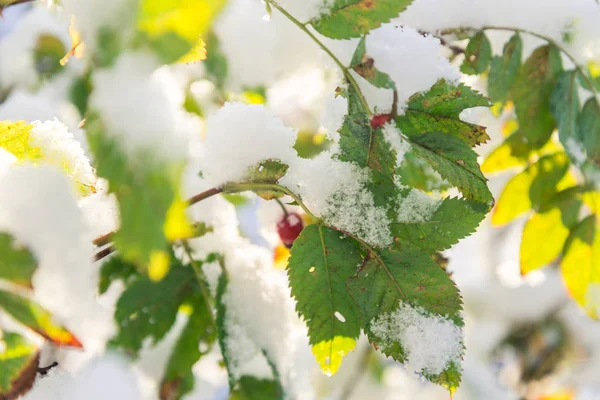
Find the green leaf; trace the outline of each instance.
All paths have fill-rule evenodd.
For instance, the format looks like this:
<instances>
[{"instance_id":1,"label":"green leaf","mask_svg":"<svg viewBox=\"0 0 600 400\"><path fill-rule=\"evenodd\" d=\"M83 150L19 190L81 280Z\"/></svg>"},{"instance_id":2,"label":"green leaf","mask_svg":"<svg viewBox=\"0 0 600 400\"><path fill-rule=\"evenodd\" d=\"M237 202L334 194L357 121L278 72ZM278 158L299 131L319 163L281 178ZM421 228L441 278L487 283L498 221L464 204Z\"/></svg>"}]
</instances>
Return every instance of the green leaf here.
<instances>
[{"instance_id":1,"label":"green leaf","mask_svg":"<svg viewBox=\"0 0 600 400\"><path fill-rule=\"evenodd\" d=\"M367 33L371 30L380 26L391 19L396 17L412 3L412 0L334 0L327 8L329 12L323 14L319 17L310 21L316 31L325 36L335 39L347 39L357 37Z\"/></svg>"},{"instance_id":2,"label":"green leaf","mask_svg":"<svg viewBox=\"0 0 600 400\"><path fill-rule=\"evenodd\" d=\"M411 244L428 252L440 251L449 248L463 238L473 233L485 217L486 213L485 207L478 203L464 199L452 198L445 198L431 216L424 221L417 217L412 221L404 221L391 224L391 230L393 235L401 240Z\"/></svg>"},{"instance_id":3,"label":"green leaf","mask_svg":"<svg viewBox=\"0 0 600 400\"><path fill-rule=\"evenodd\" d=\"M224 55L219 46L219 41L214 32L209 32L205 37L207 53L207 57L203 64L206 69L207 74L211 77L217 88L222 90L225 85L225 81L228 75L228 65L226 56Z\"/></svg>"},{"instance_id":4,"label":"green leaf","mask_svg":"<svg viewBox=\"0 0 600 400\"><path fill-rule=\"evenodd\" d=\"M389 75L380 71L375 68L373 58L369 57L366 52L366 36L363 36L360 41L354 54L351 63L350 68L374 86L380 88L391 89L395 89L395 84Z\"/></svg>"},{"instance_id":5,"label":"green leaf","mask_svg":"<svg viewBox=\"0 0 600 400\"><path fill-rule=\"evenodd\" d=\"M395 312L403 302L413 307L419 307L428 313L447 319L457 326L464 326L460 313L462 309L462 300L454 283L447 275L432 259L428 254L410 246L403 246L399 249L380 250L379 254L371 253L360 268L357 276L350 278L347 283L348 288L361 312L362 325L370 341L381 349L383 353L401 362L406 362L406 351L402 344L398 342L382 347L383 339L371 330L371 322L379 316ZM444 378L443 373L438 376L425 376L439 384L446 384L450 387L457 387L460 376L454 381ZM453 369L451 365L446 371Z\"/></svg>"},{"instance_id":6,"label":"green leaf","mask_svg":"<svg viewBox=\"0 0 600 400\"><path fill-rule=\"evenodd\" d=\"M313 348L313 353L324 372L331 375L337 371L344 356L355 347L360 332L359 315L345 286L346 280L354 274L362 259L356 242L337 231L321 225L313 224L304 228L298 238L294 241L287 269L292 293L297 302L296 309L306 322L308 327L309 341Z\"/></svg>"},{"instance_id":7,"label":"green leaf","mask_svg":"<svg viewBox=\"0 0 600 400\"><path fill-rule=\"evenodd\" d=\"M232 363L229 358L227 346L228 333L226 328L227 308L223 300L223 298L227 291L228 283L229 279L227 273L222 273L219 277L217 288L215 301L216 309L216 316L217 336L220 349L223 357L223 361L227 371L230 391L236 386L236 378L232 372Z\"/></svg>"},{"instance_id":8,"label":"green leaf","mask_svg":"<svg viewBox=\"0 0 600 400\"><path fill-rule=\"evenodd\" d=\"M85 116L88 108L88 104L89 96L92 90L90 78L91 74L88 72L82 76L75 79L72 83L69 89L69 98L72 103L76 106L81 116Z\"/></svg>"},{"instance_id":9,"label":"green leaf","mask_svg":"<svg viewBox=\"0 0 600 400\"><path fill-rule=\"evenodd\" d=\"M577 139L586 153L586 159L600 166L600 107L597 100L592 97L585 104L579 116L577 123Z\"/></svg>"},{"instance_id":10,"label":"green leaf","mask_svg":"<svg viewBox=\"0 0 600 400\"><path fill-rule=\"evenodd\" d=\"M140 277L140 274L133 264L127 262L118 255L116 255L103 263L100 270L99 289L99 294L104 294L109 288L112 283L117 280L121 280L126 284Z\"/></svg>"},{"instance_id":11,"label":"green leaf","mask_svg":"<svg viewBox=\"0 0 600 400\"><path fill-rule=\"evenodd\" d=\"M240 379L235 388L230 395L229 400L278 400L283 399L283 394L280 387L275 380L260 379L250 376L242 376Z\"/></svg>"},{"instance_id":12,"label":"green leaf","mask_svg":"<svg viewBox=\"0 0 600 400\"><path fill-rule=\"evenodd\" d=\"M34 302L21 296L2 290L0 290L0 308L16 320L51 342L57 346L67 346L81 348L82 346L78 339L66 329L62 326L54 322L50 313Z\"/></svg>"},{"instance_id":13,"label":"green leaf","mask_svg":"<svg viewBox=\"0 0 600 400\"><path fill-rule=\"evenodd\" d=\"M339 160L354 163L361 167L371 169L371 180L367 187L373 193L375 206L389 209L389 218L394 219L395 209L393 205L397 202L398 192L394 179L396 160L396 153L385 139L381 128L372 129L368 115L353 88L348 90L348 113L340 130L340 138L339 142L340 152L337 156Z\"/></svg>"},{"instance_id":14,"label":"green leaf","mask_svg":"<svg viewBox=\"0 0 600 400\"><path fill-rule=\"evenodd\" d=\"M23 337L17 334L8 332L4 332L0 340L0 381L0 398L9 400L19 398L30 390L37 376L37 370L39 362L39 352L37 348Z\"/></svg>"},{"instance_id":15,"label":"green leaf","mask_svg":"<svg viewBox=\"0 0 600 400\"><path fill-rule=\"evenodd\" d=\"M513 220L533 207L539 208L543 206L545 202L560 190L558 184L565 175L569 166L568 158L565 153L558 152L554 154L541 157L538 161L527 168L526 170L515 176L508 182L498 200L497 205L492 215L492 223L495 225L503 225Z\"/></svg>"},{"instance_id":16,"label":"green leaf","mask_svg":"<svg viewBox=\"0 0 600 400\"><path fill-rule=\"evenodd\" d=\"M135 160L126 156L115 139L104 133L104 128L96 116L90 116L86 125L88 141L95 158L98 175L107 179L109 183L110 192L115 193L118 201L121 220L121 227L114 236L114 244L125 260L146 268L150 262L152 254L164 252L169 242L164 231L168 209L176 201L182 165L164 165L150 154L142 153Z\"/></svg>"},{"instance_id":17,"label":"green leaf","mask_svg":"<svg viewBox=\"0 0 600 400\"><path fill-rule=\"evenodd\" d=\"M37 267L37 261L30 251L25 248L21 247L16 244L14 239L11 235L4 233L0 233L0 278L4 279L25 287L31 288L31 278Z\"/></svg>"},{"instance_id":18,"label":"green leaf","mask_svg":"<svg viewBox=\"0 0 600 400\"><path fill-rule=\"evenodd\" d=\"M149 46L158 57L161 63L168 64L174 63L182 57L189 51L191 50L193 44L184 39L172 32L168 32L156 37L141 36L139 40Z\"/></svg>"},{"instance_id":19,"label":"green leaf","mask_svg":"<svg viewBox=\"0 0 600 400\"><path fill-rule=\"evenodd\" d=\"M142 276L124 291L117 303L114 318L119 330L117 334L111 341L111 345L124 349L135 355L141 348L146 338L151 338L154 344L158 343L168 332L175 321L179 308L191 294L198 291L197 283L192 269L181 266L172 266L165 278L158 282L153 282L147 276Z\"/></svg>"},{"instance_id":20,"label":"green leaf","mask_svg":"<svg viewBox=\"0 0 600 400\"><path fill-rule=\"evenodd\" d=\"M548 45L537 48L520 69L515 83L511 92L519 122L520 128L533 146L540 147L549 139L555 127L555 122L550 110L550 100L554 85L559 74L562 70L560 51L553 46Z\"/></svg>"},{"instance_id":21,"label":"green leaf","mask_svg":"<svg viewBox=\"0 0 600 400\"><path fill-rule=\"evenodd\" d=\"M461 83L457 86L452 86L442 79L438 82L427 92L414 95L410 98L404 115L396 117L396 124L403 134L409 137L428 132L441 132L445 134L456 136L472 147L486 142L489 138L486 132L485 127L465 122L460 119L460 113L466 109L477 107L490 107L488 99Z\"/></svg>"},{"instance_id":22,"label":"green leaf","mask_svg":"<svg viewBox=\"0 0 600 400\"><path fill-rule=\"evenodd\" d=\"M491 45L484 31L480 31L474 36L470 40L465 50L465 59L460 68L462 73L473 75L481 74L487 70L492 58L492 50Z\"/></svg>"},{"instance_id":23,"label":"green leaf","mask_svg":"<svg viewBox=\"0 0 600 400\"><path fill-rule=\"evenodd\" d=\"M494 57L492 61L488 77L488 93L493 102L498 102L503 103L507 101L510 92L517 79L518 72L522 63L523 44L519 33L515 33L505 45L503 51L503 55Z\"/></svg>"},{"instance_id":24,"label":"green leaf","mask_svg":"<svg viewBox=\"0 0 600 400\"><path fill-rule=\"evenodd\" d=\"M578 93L579 87L577 84L577 72L573 70L571 71L563 71L557 79L551 98L551 111L558 124L559 138L569 156L574 164L581 165L585 160L580 153L581 141L578 135L577 123L580 109L580 105Z\"/></svg>"},{"instance_id":25,"label":"green leaf","mask_svg":"<svg viewBox=\"0 0 600 400\"><path fill-rule=\"evenodd\" d=\"M464 142L456 137L437 132L414 135L410 138L415 154L424 159L445 179L458 188L465 196L488 205L490 209L493 205L493 198L486 184L487 180L480 171L477 161L477 154Z\"/></svg>"},{"instance_id":26,"label":"green leaf","mask_svg":"<svg viewBox=\"0 0 600 400\"><path fill-rule=\"evenodd\" d=\"M55 36L46 34L43 34L38 37L36 45L33 51L35 69L40 76L44 78L50 78L58 73L63 71L64 69L60 62L67 52L62 40Z\"/></svg>"},{"instance_id":27,"label":"green leaf","mask_svg":"<svg viewBox=\"0 0 600 400\"><path fill-rule=\"evenodd\" d=\"M565 245L564 255L561 264L561 272L566 286L570 294L587 313L591 317L597 320L600 316L600 231L597 220L597 216L591 214L572 230Z\"/></svg>"},{"instance_id":28,"label":"green leaf","mask_svg":"<svg viewBox=\"0 0 600 400\"><path fill-rule=\"evenodd\" d=\"M163 398L180 398L190 390L193 389L193 379L191 380L192 386L185 385L185 380L188 375L192 374L192 367L203 355L207 354L215 340L216 336L216 326L211 306L207 301L202 293L198 292L186 304L194 308L193 309L187 323L176 342L168 361L161 386L161 393L169 393Z\"/></svg>"},{"instance_id":29,"label":"green leaf","mask_svg":"<svg viewBox=\"0 0 600 400\"><path fill-rule=\"evenodd\" d=\"M404 154L401 165L396 169L396 173L402 185L428 192L435 190L444 191L452 187L447 181L446 181L424 160L415 155L413 151L409 151Z\"/></svg>"}]
</instances>

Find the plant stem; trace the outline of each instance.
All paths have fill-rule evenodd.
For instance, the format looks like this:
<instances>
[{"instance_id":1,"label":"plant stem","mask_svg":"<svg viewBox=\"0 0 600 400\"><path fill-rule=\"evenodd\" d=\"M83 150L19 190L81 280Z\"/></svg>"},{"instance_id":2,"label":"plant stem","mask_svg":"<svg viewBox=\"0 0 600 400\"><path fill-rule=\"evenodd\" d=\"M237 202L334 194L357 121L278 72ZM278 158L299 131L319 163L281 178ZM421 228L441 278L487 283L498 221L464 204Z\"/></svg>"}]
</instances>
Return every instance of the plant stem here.
<instances>
[{"instance_id":1,"label":"plant stem","mask_svg":"<svg viewBox=\"0 0 600 400\"><path fill-rule=\"evenodd\" d=\"M551 44L561 51L574 65L576 70L580 73L590 88L595 98L598 98L598 93L592 81L585 70L567 50L553 39L549 37L526 29L503 26L484 26L478 29L468 27L452 28L446 29L439 32L443 35L458 33L468 30L481 31L487 30L508 31L521 33L536 37L545 41Z\"/></svg>"},{"instance_id":2,"label":"plant stem","mask_svg":"<svg viewBox=\"0 0 600 400\"><path fill-rule=\"evenodd\" d=\"M201 267L194 259L192 255L192 250L186 240L182 240L181 243L185 253L188 257L191 265L193 269L205 300L205 304L211 319L211 321L216 330L216 323L213 314L213 307L212 300L209 289L206 285L205 277Z\"/></svg>"},{"instance_id":3,"label":"plant stem","mask_svg":"<svg viewBox=\"0 0 600 400\"><path fill-rule=\"evenodd\" d=\"M187 204L190 206L215 195L223 192L223 188L221 187L215 187L217 188L212 188L193 196L187 200Z\"/></svg>"},{"instance_id":4,"label":"plant stem","mask_svg":"<svg viewBox=\"0 0 600 400\"><path fill-rule=\"evenodd\" d=\"M350 376L346 383L342 392L340 395L338 400L348 400L357 386L367 369L370 357L372 356L372 348L369 344L364 350L359 361L358 360L358 365L354 372Z\"/></svg>"},{"instance_id":5,"label":"plant stem","mask_svg":"<svg viewBox=\"0 0 600 400\"><path fill-rule=\"evenodd\" d=\"M314 220L319 221L320 219L313 214L306 206L298 196L287 188L283 186L277 184L259 183L230 183L223 186L223 191L226 193L236 193L246 191L255 191L268 190L277 191L285 194L289 196L296 201L306 214Z\"/></svg>"},{"instance_id":6,"label":"plant stem","mask_svg":"<svg viewBox=\"0 0 600 400\"><path fill-rule=\"evenodd\" d=\"M115 248L112 246L110 246L96 253L94 257L94 261L99 261L111 254L115 251Z\"/></svg>"},{"instance_id":7,"label":"plant stem","mask_svg":"<svg viewBox=\"0 0 600 400\"><path fill-rule=\"evenodd\" d=\"M285 217L287 220L288 214L288 212L283 203L282 203L280 199L276 198L274 200L278 203L280 207L281 207Z\"/></svg>"},{"instance_id":8,"label":"plant stem","mask_svg":"<svg viewBox=\"0 0 600 400\"><path fill-rule=\"evenodd\" d=\"M363 95L357 82L351 73L349 68L343 65L337 56L322 42L306 27L307 23L302 23L288 12L274 0L264 0L270 5L278 10L287 18L310 37L339 67L348 81L353 87L358 94L363 106L369 115L370 117L372 114L366 100Z\"/></svg>"}]
</instances>

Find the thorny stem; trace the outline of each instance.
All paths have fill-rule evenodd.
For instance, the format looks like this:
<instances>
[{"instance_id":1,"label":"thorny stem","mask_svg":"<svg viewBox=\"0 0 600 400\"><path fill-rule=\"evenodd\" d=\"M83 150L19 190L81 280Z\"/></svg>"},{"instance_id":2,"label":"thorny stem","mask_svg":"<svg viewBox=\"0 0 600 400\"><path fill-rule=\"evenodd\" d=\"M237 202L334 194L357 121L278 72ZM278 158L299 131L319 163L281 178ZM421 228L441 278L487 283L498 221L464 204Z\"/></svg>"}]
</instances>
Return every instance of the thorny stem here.
<instances>
[{"instance_id":1,"label":"thorny stem","mask_svg":"<svg viewBox=\"0 0 600 400\"><path fill-rule=\"evenodd\" d=\"M470 30L477 31L491 30L516 32L525 34L539 38L551 44L561 51L574 65L576 69L587 83L595 98L599 97L593 82L589 77L585 70L567 50L553 39L549 37L526 29L502 26L484 26L478 29L467 27L453 28L445 29L440 32L441 35L445 35L459 33Z\"/></svg>"},{"instance_id":2,"label":"thorny stem","mask_svg":"<svg viewBox=\"0 0 600 400\"><path fill-rule=\"evenodd\" d=\"M211 298L210 293L206 284L205 277L201 267L194 259L192 255L192 250L186 240L182 240L181 243L185 253L189 259L195 274L205 300L205 304L208 310L208 313L210 316L212 324L216 330L216 323L212 311L212 302Z\"/></svg>"},{"instance_id":3,"label":"thorny stem","mask_svg":"<svg viewBox=\"0 0 600 400\"><path fill-rule=\"evenodd\" d=\"M357 82L351 73L349 68L343 65L337 56L322 42L305 26L309 23L303 23L298 20L288 12L274 0L265 0L267 4L268 4L280 11L280 12L300 29L304 32L328 55L338 66L342 71L345 77L358 94L362 104L370 117L372 115L367 102L363 95Z\"/></svg>"}]
</instances>

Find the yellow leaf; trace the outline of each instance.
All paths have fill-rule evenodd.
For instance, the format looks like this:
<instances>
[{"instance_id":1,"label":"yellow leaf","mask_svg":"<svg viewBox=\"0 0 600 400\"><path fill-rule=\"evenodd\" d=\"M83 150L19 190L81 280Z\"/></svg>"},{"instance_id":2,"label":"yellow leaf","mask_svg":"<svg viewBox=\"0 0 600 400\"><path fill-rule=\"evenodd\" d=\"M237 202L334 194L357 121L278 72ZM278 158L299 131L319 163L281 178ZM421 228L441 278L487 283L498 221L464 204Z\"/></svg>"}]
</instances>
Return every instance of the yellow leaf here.
<instances>
[{"instance_id":1,"label":"yellow leaf","mask_svg":"<svg viewBox=\"0 0 600 400\"><path fill-rule=\"evenodd\" d=\"M169 271L169 256L166 251L160 251L154 250L150 255L150 260L148 268L148 276L152 281L157 282L163 279Z\"/></svg>"},{"instance_id":2,"label":"yellow leaf","mask_svg":"<svg viewBox=\"0 0 600 400\"><path fill-rule=\"evenodd\" d=\"M82 57L85 51L85 45L81 38L81 35L79 31L76 27L75 17L72 15L70 22L69 30L68 30L72 45L70 51L60 60L60 64L64 66L68 63L70 57L74 56L78 59Z\"/></svg>"},{"instance_id":3,"label":"yellow leaf","mask_svg":"<svg viewBox=\"0 0 600 400\"><path fill-rule=\"evenodd\" d=\"M497 225L502 225L510 222L532 208L532 199L539 201L548 200L545 197L560 189L557 185L565 179L565 183L560 185L560 187L569 187L572 178L563 178L568 167L569 161L565 153L556 153L541 158L522 172L513 177L506 185L499 199L492 215L492 224Z\"/></svg>"},{"instance_id":4,"label":"yellow leaf","mask_svg":"<svg viewBox=\"0 0 600 400\"><path fill-rule=\"evenodd\" d=\"M206 54L207 54L206 50L205 43L202 39L198 39L195 44L190 51L179 59L176 63L191 63L201 61L206 59Z\"/></svg>"},{"instance_id":5,"label":"yellow leaf","mask_svg":"<svg viewBox=\"0 0 600 400\"><path fill-rule=\"evenodd\" d=\"M321 368L321 369L326 375L330 376L336 373L340 366L344 356L355 348L356 344L356 340L350 337L336 336L333 339L324 341L312 346L312 352Z\"/></svg>"},{"instance_id":6,"label":"yellow leaf","mask_svg":"<svg viewBox=\"0 0 600 400\"><path fill-rule=\"evenodd\" d=\"M594 192L585 192L582 197L583 201L590 209L594 214L600 214L600 194L599 190Z\"/></svg>"},{"instance_id":7,"label":"yellow leaf","mask_svg":"<svg viewBox=\"0 0 600 400\"><path fill-rule=\"evenodd\" d=\"M525 226L521 243L520 252L520 257L521 273L525 274L548 264L558 257L569 234L569 230L563 223L561 209L555 208L542 214L535 213L528 221Z\"/></svg>"},{"instance_id":8,"label":"yellow leaf","mask_svg":"<svg viewBox=\"0 0 600 400\"><path fill-rule=\"evenodd\" d=\"M164 227L165 238L166 237L168 241L173 241L192 237L194 234L194 230L187 217L186 213L187 203L179 198L172 203L167 212Z\"/></svg>"},{"instance_id":9,"label":"yellow leaf","mask_svg":"<svg viewBox=\"0 0 600 400\"><path fill-rule=\"evenodd\" d=\"M510 143L505 141L490 153L485 159L481 167L481 171L486 174L502 171L512 167L521 167L525 165L528 160L514 156Z\"/></svg>"},{"instance_id":10,"label":"yellow leaf","mask_svg":"<svg viewBox=\"0 0 600 400\"><path fill-rule=\"evenodd\" d=\"M564 281L571 295L583 308L591 317L597 319L600 313L600 230L594 214L582 221L572 232L565 247L565 253L561 263L561 270Z\"/></svg>"},{"instance_id":11,"label":"yellow leaf","mask_svg":"<svg viewBox=\"0 0 600 400\"><path fill-rule=\"evenodd\" d=\"M290 257L290 249L281 243L274 249L274 267L279 270L285 270L287 267L288 261Z\"/></svg>"},{"instance_id":12,"label":"yellow leaf","mask_svg":"<svg viewBox=\"0 0 600 400\"><path fill-rule=\"evenodd\" d=\"M41 151L38 147L34 147L30 145L32 125L24 121L10 122L12 121L0 121L0 146L15 156L18 160L37 160L41 159Z\"/></svg>"},{"instance_id":13,"label":"yellow leaf","mask_svg":"<svg viewBox=\"0 0 600 400\"><path fill-rule=\"evenodd\" d=\"M502 133L504 137L507 137L514 133L518 130L518 121L515 119L510 119L504 123L502 127Z\"/></svg>"},{"instance_id":14,"label":"yellow leaf","mask_svg":"<svg viewBox=\"0 0 600 400\"><path fill-rule=\"evenodd\" d=\"M138 19L138 26L139 30L146 33L151 37L156 37L168 33L174 33L185 40L190 43L194 43L198 40L199 36L207 32L213 20L224 6L227 0L142 0L141 7Z\"/></svg>"}]
</instances>

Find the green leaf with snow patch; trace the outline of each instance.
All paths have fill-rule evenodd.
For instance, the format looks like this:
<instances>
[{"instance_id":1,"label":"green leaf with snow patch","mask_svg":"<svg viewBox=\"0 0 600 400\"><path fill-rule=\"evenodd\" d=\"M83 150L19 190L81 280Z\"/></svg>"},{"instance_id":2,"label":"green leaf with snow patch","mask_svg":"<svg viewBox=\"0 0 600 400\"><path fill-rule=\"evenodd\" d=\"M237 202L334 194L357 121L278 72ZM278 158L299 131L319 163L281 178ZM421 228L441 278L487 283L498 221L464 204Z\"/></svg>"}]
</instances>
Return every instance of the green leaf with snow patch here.
<instances>
[{"instance_id":1,"label":"green leaf with snow patch","mask_svg":"<svg viewBox=\"0 0 600 400\"><path fill-rule=\"evenodd\" d=\"M125 261L119 255L115 255L103 263L100 270L99 289L99 294L104 294L109 288L114 281L119 280L126 284L140 277L140 274L133 264Z\"/></svg>"},{"instance_id":2,"label":"green leaf with snow patch","mask_svg":"<svg viewBox=\"0 0 600 400\"><path fill-rule=\"evenodd\" d=\"M395 326L390 325L379 330L379 325L403 309L411 309L443 321L457 333L464 322L460 314L462 307L462 300L454 283L444 271L424 252L409 245L403 245L397 248L371 253L361 267L357 275L347 280L347 286L360 310L363 327L370 341L386 355L404 363L410 359L410 347L405 343L401 343L402 337L393 337L401 334L409 325ZM454 343L457 357L462 351L462 345L458 336L459 343Z\"/></svg>"},{"instance_id":3,"label":"green leaf with snow patch","mask_svg":"<svg viewBox=\"0 0 600 400\"><path fill-rule=\"evenodd\" d=\"M188 391L192 390L194 382L192 368L197 361L211 349L216 337L216 325L212 311L210 299L204 297L207 293L197 291L186 304L193 309L175 345L169 358L161 385L161 398L170 399L183 397ZM186 378L191 375L191 386L186 383Z\"/></svg>"},{"instance_id":4,"label":"green leaf with snow patch","mask_svg":"<svg viewBox=\"0 0 600 400\"><path fill-rule=\"evenodd\" d=\"M348 39L358 37L378 27L382 24L396 17L412 3L412 0L335 0L327 7L329 12L323 14L319 17L310 21L315 30L321 34L330 38L337 39Z\"/></svg>"},{"instance_id":5,"label":"green leaf with snow patch","mask_svg":"<svg viewBox=\"0 0 600 400\"><path fill-rule=\"evenodd\" d=\"M474 232L485 217L486 213L485 207L478 203L466 199L452 198L445 198L434 208L429 216L422 216L417 213L408 213L407 220L390 224L393 235L403 241L429 252L445 250L455 244L461 239L470 235Z\"/></svg>"},{"instance_id":6,"label":"green leaf with snow patch","mask_svg":"<svg viewBox=\"0 0 600 400\"><path fill-rule=\"evenodd\" d=\"M355 347L360 331L359 314L345 285L348 278L354 275L362 260L358 246L354 240L335 230L318 224L313 224L304 228L298 238L294 241L287 269L292 295L297 301L296 309L307 323L310 342L315 356L323 371L330 375L334 374L338 369L344 356Z\"/></svg>"},{"instance_id":7,"label":"green leaf with snow patch","mask_svg":"<svg viewBox=\"0 0 600 400\"><path fill-rule=\"evenodd\" d=\"M581 142L586 152L586 158L597 166L600 166L600 106L595 98L591 97L585 104L578 118L578 138Z\"/></svg>"},{"instance_id":8,"label":"green leaf with snow patch","mask_svg":"<svg viewBox=\"0 0 600 400\"><path fill-rule=\"evenodd\" d=\"M37 376L37 370L39 363L39 352L35 345L34 345L22 336L15 333L4 331L0 339L0 398L9 400L19 398L30 390Z\"/></svg>"},{"instance_id":9,"label":"green leaf with snow patch","mask_svg":"<svg viewBox=\"0 0 600 400\"><path fill-rule=\"evenodd\" d=\"M583 144L578 135L577 123L579 114L580 106L578 91L579 87L577 83L577 73L575 69L570 71L564 71L558 76L551 98L551 112L557 122L559 134L559 139L572 161L576 165L581 165L585 160L585 151L582 151Z\"/></svg>"},{"instance_id":10,"label":"green leaf with snow patch","mask_svg":"<svg viewBox=\"0 0 600 400\"><path fill-rule=\"evenodd\" d=\"M0 233L0 278L4 279L25 287L32 288L31 279L37 267L37 261L29 250L15 243L14 239L11 235L4 233Z\"/></svg>"},{"instance_id":11,"label":"green leaf with snow patch","mask_svg":"<svg viewBox=\"0 0 600 400\"><path fill-rule=\"evenodd\" d=\"M487 70L492 58L492 50L490 42L484 31L480 31L471 38L465 50L465 59L460 68L462 73L473 75L481 74Z\"/></svg>"},{"instance_id":12,"label":"green leaf with snow patch","mask_svg":"<svg viewBox=\"0 0 600 400\"><path fill-rule=\"evenodd\" d=\"M366 36L363 36L360 41L354 54L350 66L350 68L374 86L380 88L391 89L395 89L395 84L389 75L376 69L374 63L374 59L368 56L366 52Z\"/></svg>"},{"instance_id":13,"label":"green leaf with snow patch","mask_svg":"<svg viewBox=\"0 0 600 400\"><path fill-rule=\"evenodd\" d=\"M434 190L445 191L453 186L446 181L424 160L415 155L413 151L409 151L404 154L402 162L396 170L396 173L402 185L429 192Z\"/></svg>"},{"instance_id":14,"label":"green leaf with snow patch","mask_svg":"<svg viewBox=\"0 0 600 400\"><path fill-rule=\"evenodd\" d=\"M154 282L145 276L141 276L124 291L117 303L114 318L118 328L118 333L111 341L111 345L128 351L135 355L141 349L144 342L147 338L151 338L153 343L157 343L164 337L174 324L179 308L191 295L199 290L192 268L184 267L180 265L172 265L167 275L160 282Z\"/></svg>"},{"instance_id":15,"label":"green leaf with snow patch","mask_svg":"<svg viewBox=\"0 0 600 400\"><path fill-rule=\"evenodd\" d=\"M410 138L415 154L427 161L441 176L455 186L466 196L487 205L491 209L494 200L486 184L487 180L481 172L477 160L477 154L465 143L456 137L437 132L433 132L414 136Z\"/></svg>"},{"instance_id":16,"label":"green leaf with snow patch","mask_svg":"<svg viewBox=\"0 0 600 400\"><path fill-rule=\"evenodd\" d=\"M247 182L252 183L265 183L272 184L277 183L278 180L285 175L289 167L285 164L277 160L266 160L253 167L249 168ZM263 190L254 192L265 200L270 200L284 196L281 192L270 190Z\"/></svg>"},{"instance_id":17,"label":"green leaf with snow patch","mask_svg":"<svg viewBox=\"0 0 600 400\"><path fill-rule=\"evenodd\" d=\"M555 46L547 45L536 49L523 65L519 71L516 81L511 90L511 96L515 105L515 109L519 122L520 129L534 147L541 147L550 137L555 127L555 122L550 110L550 100L554 85L559 74L562 70L562 64L560 52Z\"/></svg>"},{"instance_id":18,"label":"green leaf with snow patch","mask_svg":"<svg viewBox=\"0 0 600 400\"><path fill-rule=\"evenodd\" d=\"M354 90L351 87L348 91L348 112L339 131L340 135L339 145L340 149L339 160L354 163L363 168L369 168L372 178L367 187L373 194L375 206L389 209L389 218L394 218L394 207L398 194L398 189L395 184L394 178L396 159L396 153L385 139L381 128L373 129L367 113Z\"/></svg>"},{"instance_id":19,"label":"green leaf with snow patch","mask_svg":"<svg viewBox=\"0 0 600 400\"><path fill-rule=\"evenodd\" d=\"M484 143L489 140L485 127L465 122L460 119L460 113L466 109L477 107L489 107L490 103L488 99L462 83L454 87L441 78L428 92L416 94L410 98L404 115L396 116L395 123L405 136L410 137L428 132L440 132L457 137L472 147Z\"/></svg>"},{"instance_id":20,"label":"green leaf with snow patch","mask_svg":"<svg viewBox=\"0 0 600 400\"><path fill-rule=\"evenodd\" d=\"M149 154L141 154L134 160L126 155L116 141L104 132L104 128L97 116L91 116L86 124L88 140L96 162L97 174L109 181L110 192L115 193L118 201L121 221L121 227L114 236L114 244L125 260L135 263L141 267L148 267L152 254L164 252L169 242L164 229L168 210L175 201L177 196L182 166L178 165L169 166L160 164Z\"/></svg>"},{"instance_id":21,"label":"green leaf with snow patch","mask_svg":"<svg viewBox=\"0 0 600 400\"><path fill-rule=\"evenodd\" d=\"M488 77L488 93L493 102L498 102L503 103L507 101L510 91L515 83L522 62L523 44L519 33L515 33L505 45L503 51L503 55L494 57L492 61Z\"/></svg>"}]
</instances>

